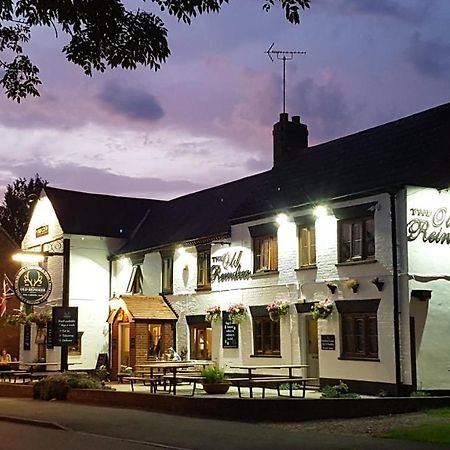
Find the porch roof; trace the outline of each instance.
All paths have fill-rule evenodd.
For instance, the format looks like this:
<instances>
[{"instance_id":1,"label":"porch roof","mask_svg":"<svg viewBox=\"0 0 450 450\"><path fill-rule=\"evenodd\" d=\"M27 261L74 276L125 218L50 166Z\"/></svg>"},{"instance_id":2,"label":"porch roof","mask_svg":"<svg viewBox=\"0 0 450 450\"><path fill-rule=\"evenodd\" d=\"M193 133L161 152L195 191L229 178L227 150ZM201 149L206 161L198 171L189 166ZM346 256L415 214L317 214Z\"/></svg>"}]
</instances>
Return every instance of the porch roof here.
<instances>
[{"instance_id":1,"label":"porch roof","mask_svg":"<svg viewBox=\"0 0 450 450\"><path fill-rule=\"evenodd\" d=\"M177 320L177 316L162 296L127 295L121 295L120 297L123 301L125 305L124 305L130 314L133 320L145 319L160 320Z\"/></svg>"}]
</instances>

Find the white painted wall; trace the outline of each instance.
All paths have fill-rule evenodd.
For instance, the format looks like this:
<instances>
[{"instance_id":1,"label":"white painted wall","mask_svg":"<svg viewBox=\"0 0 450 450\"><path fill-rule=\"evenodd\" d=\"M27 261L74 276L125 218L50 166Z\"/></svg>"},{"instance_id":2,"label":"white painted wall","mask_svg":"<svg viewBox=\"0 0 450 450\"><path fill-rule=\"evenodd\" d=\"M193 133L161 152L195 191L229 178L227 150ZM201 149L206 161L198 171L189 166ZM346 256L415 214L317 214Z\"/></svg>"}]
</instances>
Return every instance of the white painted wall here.
<instances>
[{"instance_id":1,"label":"white painted wall","mask_svg":"<svg viewBox=\"0 0 450 450\"><path fill-rule=\"evenodd\" d=\"M411 314L416 320L416 344L418 389L450 389L450 240L445 239L443 243L429 242L450 232L450 195L448 191L417 187L409 187L407 191L407 225L409 273L409 293L413 290L432 290L431 301L420 301L416 299L411 299Z\"/></svg>"}]
</instances>

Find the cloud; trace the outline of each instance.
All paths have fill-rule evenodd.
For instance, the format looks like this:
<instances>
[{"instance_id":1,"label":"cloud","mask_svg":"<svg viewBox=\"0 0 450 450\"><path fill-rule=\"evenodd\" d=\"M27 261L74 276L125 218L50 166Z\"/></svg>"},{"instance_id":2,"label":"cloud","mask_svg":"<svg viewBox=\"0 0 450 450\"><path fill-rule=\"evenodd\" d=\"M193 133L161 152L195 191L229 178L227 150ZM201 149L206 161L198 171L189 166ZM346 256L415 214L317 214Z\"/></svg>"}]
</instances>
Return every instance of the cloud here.
<instances>
[{"instance_id":1,"label":"cloud","mask_svg":"<svg viewBox=\"0 0 450 450\"><path fill-rule=\"evenodd\" d=\"M267 170L271 168L272 160L268 161L254 158L250 158L245 161L245 168L252 172L258 172Z\"/></svg>"},{"instance_id":2,"label":"cloud","mask_svg":"<svg viewBox=\"0 0 450 450\"><path fill-rule=\"evenodd\" d=\"M205 188L205 186L185 180L170 180L153 177L135 177L117 174L107 169L99 169L71 163L64 163L51 166L39 159L31 159L24 163L17 163L10 161L3 161L8 170L0 172L0 185L5 186L11 183L16 178L21 177L30 178L36 173L48 181L51 186L88 192L104 193L151 198L164 199L173 198L183 194Z\"/></svg>"},{"instance_id":3,"label":"cloud","mask_svg":"<svg viewBox=\"0 0 450 450\"><path fill-rule=\"evenodd\" d=\"M346 100L345 95L340 86L332 76L320 83L311 78L307 78L297 83L290 91L288 96L292 111L300 111L302 116L302 122L307 124L309 128L311 137L311 131L312 129L314 138L323 141L342 136L349 131L352 121L353 112Z\"/></svg>"},{"instance_id":4,"label":"cloud","mask_svg":"<svg viewBox=\"0 0 450 450\"><path fill-rule=\"evenodd\" d=\"M403 22L410 23L418 23L424 20L430 8L430 5L420 2L408 0L407 7L404 1L402 4L395 0L320 0L320 4L325 5L337 10L340 13L346 15L359 15L372 16L376 18L380 18L392 19Z\"/></svg>"},{"instance_id":5,"label":"cloud","mask_svg":"<svg viewBox=\"0 0 450 450\"><path fill-rule=\"evenodd\" d=\"M450 81L450 44L437 39L435 40L423 40L419 32L415 32L412 37L409 46L406 52L406 59L419 73L437 80L441 80Z\"/></svg>"},{"instance_id":6,"label":"cloud","mask_svg":"<svg viewBox=\"0 0 450 450\"><path fill-rule=\"evenodd\" d=\"M156 98L152 95L142 90L122 86L117 83L105 83L99 95L99 99L113 111L132 119L148 121L156 121L164 116L164 111Z\"/></svg>"}]
</instances>

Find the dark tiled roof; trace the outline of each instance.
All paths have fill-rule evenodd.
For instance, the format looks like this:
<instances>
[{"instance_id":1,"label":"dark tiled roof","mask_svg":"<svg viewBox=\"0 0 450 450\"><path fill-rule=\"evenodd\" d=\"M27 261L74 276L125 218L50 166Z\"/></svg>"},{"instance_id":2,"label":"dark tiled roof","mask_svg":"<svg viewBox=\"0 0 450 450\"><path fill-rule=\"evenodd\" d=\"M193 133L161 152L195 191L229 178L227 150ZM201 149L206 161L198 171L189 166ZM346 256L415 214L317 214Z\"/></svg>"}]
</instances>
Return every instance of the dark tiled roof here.
<instances>
[{"instance_id":1,"label":"dark tiled roof","mask_svg":"<svg viewBox=\"0 0 450 450\"><path fill-rule=\"evenodd\" d=\"M218 236L230 232L230 218L245 198L251 196L259 186L267 173L260 174L180 197L168 202L154 214L149 214L131 241L119 253L129 253L135 251L163 246L210 236Z\"/></svg>"},{"instance_id":2,"label":"dark tiled roof","mask_svg":"<svg viewBox=\"0 0 450 450\"><path fill-rule=\"evenodd\" d=\"M129 237L148 211L151 215L166 202L163 201L95 194L59 189L47 186L44 189L54 208L64 233L96 236L115 237Z\"/></svg>"},{"instance_id":3,"label":"dark tiled roof","mask_svg":"<svg viewBox=\"0 0 450 450\"><path fill-rule=\"evenodd\" d=\"M364 131L326 143L304 149L292 158L279 164L264 177L257 195L244 201L234 216L234 222L242 221L248 218L304 204L308 204L378 189L386 189L392 186L417 185L435 187L450 187L450 102L420 113Z\"/></svg>"}]
</instances>

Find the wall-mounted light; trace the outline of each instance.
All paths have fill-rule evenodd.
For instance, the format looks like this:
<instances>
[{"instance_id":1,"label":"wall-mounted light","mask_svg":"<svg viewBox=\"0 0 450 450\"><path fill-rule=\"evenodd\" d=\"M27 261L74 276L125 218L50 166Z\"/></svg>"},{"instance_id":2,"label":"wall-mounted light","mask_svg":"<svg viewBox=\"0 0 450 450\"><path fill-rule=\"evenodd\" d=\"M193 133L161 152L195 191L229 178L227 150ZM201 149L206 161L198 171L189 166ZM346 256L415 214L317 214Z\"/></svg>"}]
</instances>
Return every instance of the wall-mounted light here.
<instances>
[{"instance_id":1,"label":"wall-mounted light","mask_svg":"<svg viewBox=\"0 0 450 450\"><path fill-rule=\"evenodd\" d=\"M177 247L177 252L178 252L180 256L182 256L186 254L186 250L184 246L181 245Z\"/></svg>"},{"instance_id":2,"label":"wall-mounted light","mask_svg":"<svg viewBox=\"0 0 450 450\"><path fill-rule=\"evenodd\" d=\"M318 205L318 206L314 208L314 214L316 218L323 218L328 216L328 208L323 205Z\"/></svg>"},{"instance_id":3,"label":"wall-mounted light","mask_svg":"<svg viewBox=\"0 0 450 450\"><path fill-rule=\"evenodd\" d=\"M42 262L45 260L45 256L43 253L33 252L20 252L13 255L12 254L12 259L19 262L26 263L37 263Z\"/></svg>"},{"instance_id":4,"label":"wall-mounted light","mask_svg":"<svg viewBox=\"0 0 450 450\"><path fill-rule=\"evenodd\" d=\"M276 220L277 224L280 226L281 226L289 222L289 218L286 213L281 213L277 215Z\"/></svg>"}]
</instances>

